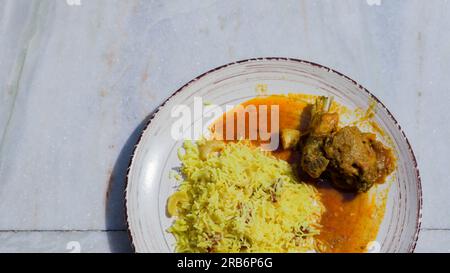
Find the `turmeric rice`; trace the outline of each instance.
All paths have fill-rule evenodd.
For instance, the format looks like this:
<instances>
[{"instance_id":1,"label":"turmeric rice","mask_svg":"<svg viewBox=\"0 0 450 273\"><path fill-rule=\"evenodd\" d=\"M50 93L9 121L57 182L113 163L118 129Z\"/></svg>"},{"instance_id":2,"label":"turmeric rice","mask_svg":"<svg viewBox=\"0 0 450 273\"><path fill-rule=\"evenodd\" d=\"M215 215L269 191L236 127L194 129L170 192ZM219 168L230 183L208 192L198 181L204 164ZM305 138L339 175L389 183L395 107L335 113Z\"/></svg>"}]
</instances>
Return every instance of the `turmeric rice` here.
<instances>
[{"instance_id":1,"label":"turmeric rice","mask_svg":"<svg viewBox=\"0 0 450 273\"><path fill-rule=\"evenodd\" d=\"M314 251L318 249L315 238L320 233L320 219L324 209L318 192L314 187L299 181L292 166L285 161L277 159L269 153L252 146L246 141L227 143L220 151L211 153L205 158L200 155L199 147L206 144L207 139L195 142L185 141L178 154L182 164L181 168L182 180L178 190L168 200L168 212L176 218L168 231L173 234L176 240L176 252L301 252Z\"/></svg>"}]
</instances>

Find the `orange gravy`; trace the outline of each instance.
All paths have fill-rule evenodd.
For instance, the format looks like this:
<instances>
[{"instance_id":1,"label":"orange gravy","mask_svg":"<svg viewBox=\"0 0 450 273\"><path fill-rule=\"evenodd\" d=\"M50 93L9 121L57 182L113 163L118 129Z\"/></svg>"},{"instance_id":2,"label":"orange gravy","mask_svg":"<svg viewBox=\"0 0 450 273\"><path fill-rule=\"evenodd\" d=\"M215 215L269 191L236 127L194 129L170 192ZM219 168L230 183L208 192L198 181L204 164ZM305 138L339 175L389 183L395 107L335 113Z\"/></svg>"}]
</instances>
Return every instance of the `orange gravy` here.
<instances>
[{"instance_id":1,"label":"orange gravy","mask_svg":"<svg viewBox=\"0 0 450 273\"><path fill-rule=\"evenodd\" d=\"M322 252L365 252L368 243L375 240L379 227L384 215L384 204L377 204L375 198L367 193L357 194L344 193L330 186L329 182L323 181L305 181L300 174L302 181L309 182L316 187L320 194L322 203L325 207L325 211L321 219L321 232L318 236L319 248ZM294 129L298 129L303 132L308 128L310 117L310 106L298 97L273 95L274 96L257 97L241 104L242 106L253 105L257 108L261 105L279 105L279 129L287 128ZM293 163L299 162L299 152L279 149L272 152L274 156L283 160ZM223 126L223 135L224 137L227 129L225 118L223 117L216 122L222 122ZM254 141L252 144L259 145L259 141ZM248 128L247 119L246 117L246 129ZM236 131L236 122L234 122L234 128ZM270 118L268 114L269 123Z\"/></svg>"}]
</instances>

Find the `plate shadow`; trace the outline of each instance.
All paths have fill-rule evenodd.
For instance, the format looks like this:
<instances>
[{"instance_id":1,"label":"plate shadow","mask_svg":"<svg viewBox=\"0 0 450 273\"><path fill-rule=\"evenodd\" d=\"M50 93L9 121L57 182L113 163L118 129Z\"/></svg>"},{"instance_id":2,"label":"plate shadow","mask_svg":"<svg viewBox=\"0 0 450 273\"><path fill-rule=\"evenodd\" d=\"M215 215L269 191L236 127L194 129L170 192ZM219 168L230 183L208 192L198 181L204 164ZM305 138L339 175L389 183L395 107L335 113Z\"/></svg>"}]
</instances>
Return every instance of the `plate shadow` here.
<instances>
[{"instance_id":1,"label":"plate shadow","mask_svg":"<svg viewBox=\"0 0 450 273\"><path fill-rule=\"evenodd\" d=\"M106 195L106 209L105 213L107 234L111 252L127 253L134 252L134 250L129 233L126 218L125 195L127 173L135 147L137 144L143 131L157 110L154 110L134 129L122 148L112 170Z\"/></svg>"}]
</instances>

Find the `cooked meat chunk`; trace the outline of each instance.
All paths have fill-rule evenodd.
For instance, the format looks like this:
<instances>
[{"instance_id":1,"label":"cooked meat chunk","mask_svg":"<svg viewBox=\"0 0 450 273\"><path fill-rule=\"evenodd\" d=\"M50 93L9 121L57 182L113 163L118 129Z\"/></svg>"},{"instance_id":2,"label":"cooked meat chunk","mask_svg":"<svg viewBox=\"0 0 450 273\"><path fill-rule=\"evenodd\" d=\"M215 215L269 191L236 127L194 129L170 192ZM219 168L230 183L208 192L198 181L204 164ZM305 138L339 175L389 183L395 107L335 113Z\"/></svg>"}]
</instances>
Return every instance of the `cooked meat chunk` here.
<instances>
[{"instance_id":1,"label":"cooked meat chunk","mask_svg":"<svg viewBox=\"0 0 450 273\"><path fill-rule=\"evenodd\" d=\"M332 166L339 169L341 173L350 176L354 176L361 175L364 180L373 180L373 176L376 175L376 154L370 144L370 136L364 134L356 127L349 127L347 126L338 131L334 136L329 138L324 148L325 151L328 158L332 159Z\"/></svg>"},{"instance_id":2,"label":"cooked meat chunk","mask_svg":"<svg viewBox=\"0 0 450 273\"><path fill-rule=\"evenodd\" d=\"M304 144L302 152L301 163L302 168L307 174L313 178L318 178L327 168L329 161L324 154L323 146L328 136L334 132L337 128L339 117L337 113L327 113L330 103L326 97L319 97L313 107L312 114L312 119L309 134Z\"/></svg>"},{"instance_id":3,"label":"cooked meat chunk","mask_svg":"<svg viewBox=\"0 0 450 273\"><path fill-rule=\"evenodd\" d=\"M331 178L331 181L335 187L348 191L361 192L365 192L369 190L374 183L383 183L386 177L395 170L395 159L391 149L384 146L381 142L377 141L374 134L361 132L356 126L348 126L338 129L339 117L338 113L329 113L329 108L331 103L329 99L325 97L319 97L313 105L309 132L305 141L304 140L301 156L301 167L311 178L318 178L324 173Z\"/></svg>"},{"instance_id":4,"label":"cooked meat chunk","mask_svg":"<svg viewBox=\"0 0 450 273\"><path fill-rule=\"evenodd\" d=\"M318 178L326 169L328 165L329 161L324 155L323 151L323 147L325 139L324 137L311 137L311 136L307 138L302 151L301 166L306 173L313 178Z\"/></svg>"},{"instance_id":5,"label":"cooked meat chunk","mask_svg":"<svg viewBox=\"0 0 450 273\"><path fill-rule=\"evenodd\" d=\"M383 183L386 177L390 175L395 169L396 167L396 163L394 155L391 149L385 146L380 142L375 140L375 137L374 139L371 143L374 150L377 156L377 168L378 174L377 178L375 182L378 183Z\"/></svg>"},{"instance_id":6,"label":"cooked meat chunk","mask_svg":"<svg viewBox=\"0 0 450 273\"><path fill-rule=\"evenodd\" d=\"M345 190L361 192L365 192L375 183L380 182L394 170L394 162L392 152L381 143L377 141L374 134L364 133L354 126L346 126L337 131L335 134L327 138L324 145L325 157L330 160L329 167L333 184L337 187Z\"/></svg>"},{"instance_id":7,"label":"cooked meat chunk","mask_svg":"<svg viewBox=\"0 0 450 273\"><path fill-rule=\"evenodd\" d=\"M339 122L339 115L336 113L323 113L318 116L315 120L316 121L311 128L311 130L310 134L313 136L324 137L328 136L337 129L337 126Z\"/></svg>"}]
</instances>

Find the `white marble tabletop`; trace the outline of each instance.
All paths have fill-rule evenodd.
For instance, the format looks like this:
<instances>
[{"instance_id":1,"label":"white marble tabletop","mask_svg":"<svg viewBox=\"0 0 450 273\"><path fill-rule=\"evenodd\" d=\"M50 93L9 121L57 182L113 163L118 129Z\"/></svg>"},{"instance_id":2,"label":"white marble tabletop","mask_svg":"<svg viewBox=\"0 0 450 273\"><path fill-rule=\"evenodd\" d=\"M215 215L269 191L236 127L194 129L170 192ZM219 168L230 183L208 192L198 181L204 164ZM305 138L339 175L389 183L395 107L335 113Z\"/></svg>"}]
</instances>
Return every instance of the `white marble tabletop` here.
<instances>
[{"instance_id":1,"label":"white marble tabletop","mask_svg":"<svg viewBox=\"0 0 450 273\"><path fill-rule=\"evenodd\" d=\"M418 159L422 178L424 198L423 221L417 251L450 252L450 113L449 109L450 97L450 3L444 0L424 1L351 0L345 1L266 1L254 0L238 1L178 0L164 1L56 0L50 1L2 0L0 7L0 252L53 251L122 252L131 250L124 220L123 198L124 180L129 158L146 117L175 90L194 77L214 67L237 60L254 57L281 56L303 59L326 65L352 77L370 90L387 105L408 135Z\"/></svg>"}]
</instances>

